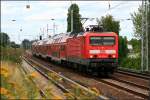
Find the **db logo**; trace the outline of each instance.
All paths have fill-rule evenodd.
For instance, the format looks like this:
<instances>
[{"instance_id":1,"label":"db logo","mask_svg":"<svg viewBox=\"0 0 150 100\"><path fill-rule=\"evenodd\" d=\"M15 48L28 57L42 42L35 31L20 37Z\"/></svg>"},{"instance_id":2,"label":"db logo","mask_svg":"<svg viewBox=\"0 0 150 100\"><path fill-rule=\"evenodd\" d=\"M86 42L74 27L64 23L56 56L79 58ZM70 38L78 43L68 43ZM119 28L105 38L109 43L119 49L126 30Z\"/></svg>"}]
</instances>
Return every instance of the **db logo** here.
<instances>
[{"instance_id":1,"label":"db logo","mask_svg":"<svg viewBox=\"0 0 150 100\"><path fill-rule=\"evenodd\" d=\"M105 50L100 50L100 53L105 53Z\"/></svg>"}]
</instances>

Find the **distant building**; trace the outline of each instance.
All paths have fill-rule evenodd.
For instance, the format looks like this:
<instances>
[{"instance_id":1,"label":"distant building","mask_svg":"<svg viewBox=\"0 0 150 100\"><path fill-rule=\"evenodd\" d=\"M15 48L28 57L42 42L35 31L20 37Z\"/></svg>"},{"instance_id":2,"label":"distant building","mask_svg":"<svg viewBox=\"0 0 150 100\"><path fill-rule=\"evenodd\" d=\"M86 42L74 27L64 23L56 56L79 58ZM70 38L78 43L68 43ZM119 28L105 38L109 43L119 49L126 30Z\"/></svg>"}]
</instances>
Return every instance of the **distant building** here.
<instances>
[{"instance_id":1,"label":"distant building","mask_svg":"<svg viewBox=\"0 0 150 100\"><path fill-rule=\"evenodd\" d=\"M141 54L137 53L134 53L133 46L131 44L127 44L127 47L129 51L128 56L130 58L136 58Z\"/></svg>"},{"instance_id":2,"label":"distant building","mask_svg":"<svg viewBox=\"0 0 150 100\"><path fill-rule=\"evenodd\" d=\"M131 44L127 44L127 47L129 51L129 53L133 52L133 46Z\"/></svg>"}]
</instances>

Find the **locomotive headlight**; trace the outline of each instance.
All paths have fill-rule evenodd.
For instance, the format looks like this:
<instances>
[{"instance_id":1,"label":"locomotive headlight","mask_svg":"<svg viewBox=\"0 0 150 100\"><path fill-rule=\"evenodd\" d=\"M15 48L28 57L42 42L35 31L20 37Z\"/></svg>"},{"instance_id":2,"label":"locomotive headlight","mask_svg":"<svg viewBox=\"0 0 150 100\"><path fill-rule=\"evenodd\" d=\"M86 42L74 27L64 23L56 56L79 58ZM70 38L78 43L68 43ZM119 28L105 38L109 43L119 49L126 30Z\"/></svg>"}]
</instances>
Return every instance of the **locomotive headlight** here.
<instances>
[{"instance_id":1,"label":"locomotive headlight","mask_svg":"<svg viewBox=\"0 0 150 100\"><path fill-rule=\"evenodd\" d=\"M111 57L115 58L117 56L114 55Z\"/></svg>"},{"instance_id":2,"label":"locomotive headlight","mask_svg":"<svg viewBox=\"0 0 150 100\"><path fill-rule=\"evenodd\" d=\"M90 58L93 58L92 54L91 56L90 54Z\"/></svg>"},{"instance_id":3,"label":"locomotive headlight","mask_svg":"<svg viewBox=\"0 0 150 100\"><path fill-rule=\"evenodd\" d=\"M105 52L108 54L115 54L116 52L116 50L106 50Z\"/></svg>"}]
</instances>

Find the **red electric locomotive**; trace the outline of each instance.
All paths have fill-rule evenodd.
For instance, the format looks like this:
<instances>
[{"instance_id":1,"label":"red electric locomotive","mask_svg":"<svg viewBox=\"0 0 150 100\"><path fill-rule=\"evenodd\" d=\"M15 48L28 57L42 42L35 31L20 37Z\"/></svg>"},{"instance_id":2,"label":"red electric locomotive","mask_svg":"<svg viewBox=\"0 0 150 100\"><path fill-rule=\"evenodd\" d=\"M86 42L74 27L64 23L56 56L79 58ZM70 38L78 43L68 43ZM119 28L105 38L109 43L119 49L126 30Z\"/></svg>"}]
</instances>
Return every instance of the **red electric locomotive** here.
<instances>
[{"instance_id":1,"label":"red electric locomotive","mask_svg":"<svg viewBox=\"0 0 150 100\"><path fill-rule=\"evenodd\" d=\"M114 69L118 68L117 67L118 59L118 36L116 33L112 32L99 32L98 28L93 28L91 29L87 29L87 31L72 35L69 33L66 34L64 33L59 34L54 36L49 39L37 42L38 43L33 43L32 48L33 54L48 58L55 61L59 62L63 64L69 64L69 65L79 69L82 70L90 72L103 72L107 73L108 72L113 73Z\"/></svg>"}]
</instances>

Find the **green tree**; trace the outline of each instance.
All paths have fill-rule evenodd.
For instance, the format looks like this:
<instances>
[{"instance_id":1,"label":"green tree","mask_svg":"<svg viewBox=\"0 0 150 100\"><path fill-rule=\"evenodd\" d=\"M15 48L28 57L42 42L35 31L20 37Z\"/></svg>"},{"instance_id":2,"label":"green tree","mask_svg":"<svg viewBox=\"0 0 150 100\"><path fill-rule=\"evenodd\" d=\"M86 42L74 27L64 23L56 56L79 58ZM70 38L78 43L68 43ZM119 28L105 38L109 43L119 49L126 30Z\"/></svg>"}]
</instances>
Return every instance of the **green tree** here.
<instances>
[{"instance_id":1,"label":"green tree","mask_svg":"<svg viewBox=\"0 0 150 100\"><path fill-rule=\"evenodd\" d=\"M138 9L138 12L133 12L135 13L131 14L132 21L135 28L134 29L134 36L137 38L141 38L142 34L142 7L141 5Z\"/></svg>"},{"instance_id":2,"label":"green tree","mask_svg":"<svg viewBox=\"0 0 150 100\"><path fill-rule=\"evenodd\" d=\"M127 38L125 37L119 36L119 62L120 64L122 60L123 62L123 59L126 59L128 53L127 42Z\"/></svg>"},{"instance_id":3,"label":"green tree","mask_svg":"<svg viewBox=\"0 0 150 100\"><path fill-rule=\"evenodd\" d=\"M117 33L119 35L120 28L120 24L119 21L114 20L113 16L109 15L104 16L106 17L102 16L101 19L97 19L98 25L102 25L104 29L104 31L106 31L110 32L111 31Z\"/></svg>"},{"instance_id":4,"label":"green tree","mask_svg":"<svg viewBox=\"0 0 150 100\"><path fill-rule=\"evenodd\" d=\"M79 13L79 8L77 4L73 4L69 7L68 12L67 16L68 14L67 21L67 32L71 32L71 16L72 14L71 13L73 12L73 33L72 31L73 34L76 33L82 32L83 30L82 24L80 19L81 17L81 15Z\"/></svg>"},{"instance_id":5,"label":"green tree","mask_svg":"<svg viewBox=\"0 0 150 100\"><path fill-rule=\"evenodd\" d=\"M5 47L9 45L10 42L9 37L7 34L8 33L0 32L0 46L1 46Z\"/></svg>"},{"instance_id":6,"label":"green tree","mask_svg":"<svg viewBox=\"0 0 150 100\"><path fill-rule=\"evenodd\" d=\"M145 14L145 9L142 9L142 6L139 6L138 11L131 14L132 21L134 26L134 36L137 38L141 38L142 34L142 16L144 12ZM147 16L148 17L147 20L148 18L147 22L148 20L148 25L150 25L150 1L148 5L149 9ZM150 27L148 27L148 34L150 31ZM143 11L142 12L142 10L143 10ZM149 34L149 36L150 36L150 35Z\"/></svg>"},{"instance_id":7,"label":"green tree","mask_svg":"<svg viewBox=\"0 0 150 100\"><path fill-rule=\"evenodd\" d=\"M137 39L132 39L129 41L129 45L130 43L133 47L133 51L136 53L140 53L141 49L140 50L141 46L141 41Z\"/></svg>"},{"instance_id":8,"label":"green tree","mask_svg":"<svg viewBox=\"0 0 150 100\"><path fill-rule=\"evenodd\" d=\"M134 27L134 36L137 38L141 39L142 33L143 35L142 30L142 14L144 14L145 13L145 9L143 9L143 13L142 12L142 6L139 6L138 11L131 14L132 20ZM150 31L150 0L148 2L148 9L149 7L147 16L148 28L148 41L150 41L150 33L149 35ZM150 42L148 42L148 46L149 48L148 49L150 50ZM150 59L150 54L149 52L148 57ZM149 62L149 67L150 65L150 61Z\"/></svg>"},{"instance_id":9,"label":"green tree","mask_svg":"<svg viewBox=\"0 0 150 100\"><path fill-rule=\"evenodd\" d=\"M11 43L10 41L10 46L13 48L19 48L20 46L21 45L17 44L13 41Z\"/></svg>"},{"instance_id":10,"label":"green tree","mask_svg":"<svg viewBox=\"0 0 150 100\"><path fill-rule=\"evenodd\" d=\"M28 39L24 39L22 42L22 47L25 49L29 49L31 44L29 40Z\"/></svg>"}]
</instances>

